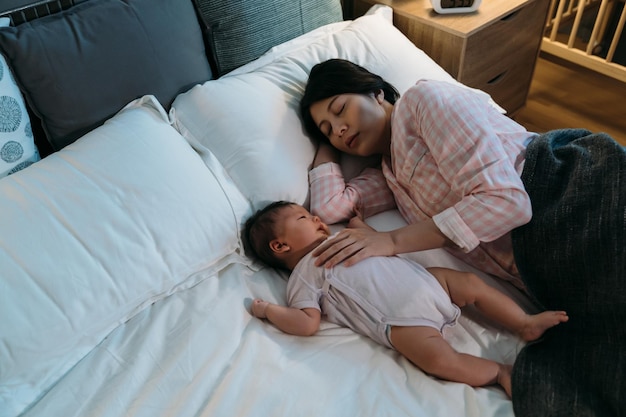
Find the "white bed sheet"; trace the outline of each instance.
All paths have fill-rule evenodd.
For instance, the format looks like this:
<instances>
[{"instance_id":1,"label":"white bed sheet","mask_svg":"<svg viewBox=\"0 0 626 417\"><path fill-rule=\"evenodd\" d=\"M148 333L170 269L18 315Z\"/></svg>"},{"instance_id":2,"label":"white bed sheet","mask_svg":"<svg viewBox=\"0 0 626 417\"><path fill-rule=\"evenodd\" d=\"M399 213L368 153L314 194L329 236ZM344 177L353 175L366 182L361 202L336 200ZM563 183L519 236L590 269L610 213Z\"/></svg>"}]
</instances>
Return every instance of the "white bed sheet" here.
<instances>
[{"instance_id":1,"label":"white bed sheet","mask_svg":"<svg viewBox=\"0 0 626 417\"><path fill-rule=\"evenodd\" d=\"M131 416L204 416L209 417L266 416L447 416L464 417L513 416L512 405L502 390L496 387L474 389L464 384L443 381L427 376L396 353L348 330L325 322L317 335L307 338L283 334L268 323L252 317L245 307L251 298L258 296L284 304L286 280L277 273L267 269L255 270L241 263L233 263L189 289L178 292L152 305L119 327L53 386L24 416L93 416L108 417ZM483 320L472 309L465 309L457 325L445 335L458 350L512 363L523 344L518 338ZM410 255L424 264L468 268L441 249ZM403 224L396 210L372 217L370 223L381 230ZM489 279L493 285L501 287L528 309L532 306L516 289Z\"/></svg>"}]
</instances>

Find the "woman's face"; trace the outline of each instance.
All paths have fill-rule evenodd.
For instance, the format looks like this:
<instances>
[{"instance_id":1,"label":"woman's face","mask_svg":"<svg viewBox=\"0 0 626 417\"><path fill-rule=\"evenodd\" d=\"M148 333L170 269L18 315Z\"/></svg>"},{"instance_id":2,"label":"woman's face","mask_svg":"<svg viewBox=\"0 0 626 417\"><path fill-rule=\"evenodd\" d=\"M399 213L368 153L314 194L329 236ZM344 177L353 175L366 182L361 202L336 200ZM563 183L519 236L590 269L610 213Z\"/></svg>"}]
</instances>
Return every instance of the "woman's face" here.
<instances>
[{"instance_id":1,"label":"woman's face","mask_svg":"<svg viewBox=\"0 0 626 417\"><path fill-rule=\"evenodd\" d=\"M393 106L388 102L384 100L384 94L382 90L377 94L341 94L313 103L310 108L310 113L318 128L329 140L334 147L343 152L359 156L368 156L378 154L390 154L390 117Z\"/></svg>"}]
</instances>

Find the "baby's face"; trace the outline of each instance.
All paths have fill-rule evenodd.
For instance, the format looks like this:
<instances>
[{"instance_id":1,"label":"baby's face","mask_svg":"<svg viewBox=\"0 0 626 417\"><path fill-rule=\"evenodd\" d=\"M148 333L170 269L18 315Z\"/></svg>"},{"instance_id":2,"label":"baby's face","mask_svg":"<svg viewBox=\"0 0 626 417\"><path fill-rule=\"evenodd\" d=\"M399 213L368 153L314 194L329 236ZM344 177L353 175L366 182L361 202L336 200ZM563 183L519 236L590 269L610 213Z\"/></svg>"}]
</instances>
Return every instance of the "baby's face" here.
<instances>
[{"instance_id":1,"label":"baby's face","mask_svg":"<svg viewBox=\"0 0 626 417\"><path fill-rule=\"evenodd\" d=\"M306 248L320 243L330 235L330 230L328 226L320 220L318 216L313 216L310 212L303 207L298 205L291 205L284 208L281 238L288 243L291 248L295 250Z\"/></svg>"}]
</instances>

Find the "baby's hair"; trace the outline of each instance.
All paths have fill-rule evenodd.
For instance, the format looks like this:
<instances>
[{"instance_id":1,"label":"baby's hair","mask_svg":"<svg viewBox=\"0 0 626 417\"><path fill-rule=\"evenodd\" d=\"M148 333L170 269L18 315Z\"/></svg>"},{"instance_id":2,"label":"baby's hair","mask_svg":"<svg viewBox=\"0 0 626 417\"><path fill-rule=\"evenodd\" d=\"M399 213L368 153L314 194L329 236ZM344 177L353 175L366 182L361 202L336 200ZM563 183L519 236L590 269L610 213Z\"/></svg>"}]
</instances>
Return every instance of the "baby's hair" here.
<instances>
[{"instance_id":1,"label":"baby's hair","mask_svg":"<svg viewBox=\"0 0 626 417\"><path fill-rule=\"evenodd\" d=\"M261 261L271 267L281 269L288 269L286 265L279 259L271 249L269 243L276 238L277 231L276 226L281 217L280 213L282 209L293 205L295 203L284 201L276 201L259 210L248 219L245 224L242 238L246 255L250 257Z\"/></svg>"}]
</instances>

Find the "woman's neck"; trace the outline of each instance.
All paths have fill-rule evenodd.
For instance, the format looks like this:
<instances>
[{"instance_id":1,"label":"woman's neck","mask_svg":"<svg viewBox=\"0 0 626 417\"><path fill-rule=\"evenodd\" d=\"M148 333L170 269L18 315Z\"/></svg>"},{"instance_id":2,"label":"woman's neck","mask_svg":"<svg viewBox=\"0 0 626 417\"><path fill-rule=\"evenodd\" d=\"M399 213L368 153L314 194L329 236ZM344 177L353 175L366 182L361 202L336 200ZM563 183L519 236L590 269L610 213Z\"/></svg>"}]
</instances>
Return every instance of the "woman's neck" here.
<instances>
[{"instance_id":1,"label":"woman's neck","mask_svg":"<svg viewBox=\"0 0 626 417\"><path fill-rule=\"evenodd\" d=\"M383 103L383 106L386 113L386 122L384 130L384 137L381 138L380 151L381 155L389 157L391 154L391 135L392 137L391 124L392 116L394 108L394 105L385 100Z\"/></svg>"}]
</instances>

